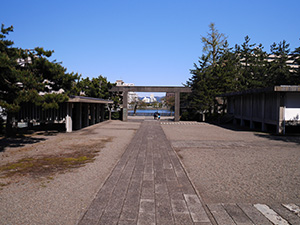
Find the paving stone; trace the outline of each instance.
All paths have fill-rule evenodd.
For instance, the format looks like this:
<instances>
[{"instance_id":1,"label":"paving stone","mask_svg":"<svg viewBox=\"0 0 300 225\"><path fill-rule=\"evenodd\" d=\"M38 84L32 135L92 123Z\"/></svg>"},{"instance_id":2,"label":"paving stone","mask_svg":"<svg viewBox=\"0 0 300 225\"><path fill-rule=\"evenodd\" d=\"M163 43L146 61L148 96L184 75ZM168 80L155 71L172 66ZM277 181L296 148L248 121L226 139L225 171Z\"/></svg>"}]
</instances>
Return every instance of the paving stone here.
<instances>
[{"instance_id":1,"label":"paving stone","mask_svg":"<svg viewBox=\"0 0 300 225\"><path fill-rule=\"evenodd\" d=\"M173 169L164 169L164 173L167 181L176 181L177 179L175 173Z\"/></svg>"},{"instance_id":2,"label":"paving stone","mask_svg":"<svg viewBox=\"0 0 300 225\"><path fill-rule=\"evenodd\" d=\"M141 199L140 204L139 212L143 212L147 213L145 212L151 213L155 213L155 203L154 199Z\"/></svg>"},{"instance_id":3,"label":"paving stone","mask_svg":"<svg viewBox=\"0 0 300 225\"><path fill-rule=\"evenodd\" d=\"M137 225L155 225L156 223L155 217L155 213L140 212L138 218L138 220Z\"/></svg>"},{"instance_id":4,"label":"paving stone","mask_svg":"<svg viewBox=\"0 0 300 225\"><path fill-rule=\"evenodd\" d=\"M189 213L174 213L175 224L178 225L183 225L194 224L191 217Z\"/></svg>"},{"instance_id":5,"label":"paving stone","mask_svg":"<svg viewBox=\"0 0 300 225\"><path fill-rule=\"evenodd\" d=\"M143 178L144 181L153 181L154 183L154 174L152 174L144 173Z\"/></svg>"},{"instance_id":6,"label":"paving stone","mask_svg":"<svg viewBox=\"0 0 300 225\"><path fill-rule=\"evenodd\" d=\"M217 223L217 224L222 225L222 224L231 225L236 225L232 218L231 218L222 205L223 204L208 204L207 206L212 214Z\"/></svg>"},{"instance_id":7,"label":"paving stone","mask_svg":"<svg viewBox=\"0 0 300 225\"><path fill-rule=\"evenodd\" d=\"M118 223L118 225L136 225L137 223L137 221L135 220L120 220Z\"/></svg>"},{"instance_id":8,"label":"paving stone","mask_svg":"<svg viewBox=\"0 0 300 225\"><path fill-rule=\"evenodd\" d=\"M167 196L157 195L155 196L160 196L155 198L156 205L156 219L158 224L174 224L174 219L169 199L165 198L163 198Z\"/></svg>"},{"instance_id":9,"label":"paving stone","mask_svg":"<svg viewBox=\"0 0 300 225\"><path fill-rule=\"evenodd\" d=\"M170 198L173 200L184 200L184 197L180 186L177 181L177 180L173 181L167 181L167 186Z\"/></svg>"},{"instance_id":10,"label":"paving stone","mask_svg":"<svg viewBox=\"0 0 300 225\"><path fill-rule=\"evenodd\" d=\"M166 183L163 183L159 184L155 184L155 193L159 194L163 194L168 195L168 191Z\"/></svg>"},{"instance_id":11,"label":"paving stone","mask_svg":"<svg viewBox=\"0 0 300 225\"><path fill-rule=\"evenodd\" d=\"M189 210L188 209L185 201L183 200L171 200L171 202L172 208L174 213L185 213L189 214Z\"/></svg>"},{"instance_id":12,"label":"paving stone","mask_svg":"<svg viewBox=\"0 0 300 225\"><path fill-rule=\"evenodd\" d=\"M142 183L142 187L145 188L154 188L154 180L144 180Z\"/></svg>"},{"instance_id":13,"label":"paving stone","mask_svg":"<svg viewBox=\"0 0 300 225\"><path fill-rule=\"evenodd\" d=\"M194 194L184 194L184 197L187 203L188 208L191 214L192 218L194 222L210 222L210 221L200 201L198 196Z\"/></svg>"},{"instance_id":14,"label":"paving stone","mask_svg":"<svg viewBox=\"0 0 300 225\"><path fill-rule=\"evenodd\" d=\"M282 217L286 220L291 224L296 225L300 225L300 217L296 215L293 211L291 211L284 207L280 204L270 204L269 206Z\"/></svg>"},{"instance_id":15,"label":"paving stone","mask_svg":"<svg viewBox=\"0 0 300 225\"><path fill-rule=\"evenodd\" d=\"M272 223L265 217L251 204L238 204L238 205L248 217L252 220L254 224L261 224L268 225L272 225Z\"/></svg>"},{"instance_id":16,"label":"paving stone","mask_svg":"<svg viewBox=\"0 0 300 225\"><path fill-rule=\"evenodd\" d=\"M281 225L288 225L289 223L283 218L279 215L272 209L268 206L264 204L255 204L254 207L256 208L266 217L274 224Z\"/></svg>"},{"instance_id":17,"label":"paving stone","mask_svg":"<svg viewBox=\"0 0 300 225\"><path fill-rule=\"evenodd\" d=\"M235 204L225 204L223 205L228 214L232 217L236 224L250 225L254 225L253 224L251 221L243 211Z\"/></svg>"},{"instance_id":18,"label":"paving stone","mask_svg":"<svg viewBox=\"0 0 300 225\"><path fill-rule=\"evenodd\" d=\"M150 188L144 188L142 189L141 198L146 199L153 199L155 198L154 187Z\"/></svg>"},{"instance_id":19,"label":"paving stone","mask_svg":"<svg viewBox=\"0 0 300 225\"><path fill-rule=\"evenodd\" d=\"M114 211L105 211L105 212L101 218L98 224L101 225L114 225L118 223L119 219L119 213Z\"/></svg>"}]
</instances>

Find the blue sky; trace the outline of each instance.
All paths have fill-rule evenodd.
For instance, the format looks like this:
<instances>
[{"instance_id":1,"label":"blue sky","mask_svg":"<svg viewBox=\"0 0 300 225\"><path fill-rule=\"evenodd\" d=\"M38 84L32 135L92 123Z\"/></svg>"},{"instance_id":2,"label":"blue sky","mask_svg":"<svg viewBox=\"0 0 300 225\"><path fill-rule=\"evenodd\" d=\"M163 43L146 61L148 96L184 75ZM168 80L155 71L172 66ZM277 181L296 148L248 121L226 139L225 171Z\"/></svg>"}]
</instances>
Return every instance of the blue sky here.
<instances>
[{"instance_id":1,"label":"blue sky","mask_svg":"<svg viewBox=\"0 0 300 225\"><path fill-rule=\"evenodd\" d=\"M63 66L67 68L69 72L78 72L84 77L95 77L102 75L112 82L122 78L125 82L137 85L154 85L177 86L185 83L190 77L189 71L202 53L201 35L205 36L208 31L208 26L211 22L215 23L218 30L228 36L228 41L231 46L243 43L245 35L249 35L253 43L262 43L267 51L272 43L284 40L291 44L291 50L300 45L300 23L300 0L287 0L283 1L273 0L254 0L248 1L226 0L212 0L208 1L196 0L130 0L66 1L58 0L46 1L35 0L19 1L12 0L1 2L0 22L7 26L14 25L14 31L8 37L15 42L15 46L25 48L43 47L48 50L54 50L53 59L63 62Z\"/></svg>"}]
</instances>

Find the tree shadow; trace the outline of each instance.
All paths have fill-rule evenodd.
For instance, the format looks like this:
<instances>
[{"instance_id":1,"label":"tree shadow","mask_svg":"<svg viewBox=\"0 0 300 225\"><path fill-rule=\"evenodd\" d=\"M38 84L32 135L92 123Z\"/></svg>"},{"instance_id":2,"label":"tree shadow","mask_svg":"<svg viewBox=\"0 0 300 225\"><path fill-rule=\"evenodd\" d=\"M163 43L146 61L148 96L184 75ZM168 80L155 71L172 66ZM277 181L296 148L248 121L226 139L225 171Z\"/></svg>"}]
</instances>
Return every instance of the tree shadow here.
<instances>
[{"instance_id":1,"label":"tree shadow","mask_svg":"<svg viewBox=\"0 0 300 225\"><path fill-rule=\"evenodd\" d=\"M279 141L289 143L295 143L300 145L300 135L296 133L290 133L283 135L278 134L274 133L263 132L259 129L250 129L249 127L232 124L226 124L210 123L212 124L232 131L243 132L251 132L256 136L258 137L276 141Z\"/></svg>"},{"instance_id":2,"label":"tree shadow","mask_svg":"<svg viewBox=\"0 0 300 225\"><path fill-rule=\"evenodd\" d=\"M19 135L15 137L5 137L1 139L0 140L0 152L4 152L7 147L12 148L22 147L26 145L31 144L32 144L47 140L45 139L47 138L42 138L27 136Z\"/></svg>"},{"instance_id":3,"label":"tree shadow","mask_svg":"<svg viewBox=\"0 0 300 225\"><path fill-rule=\"evenodd\" d=\"M64 126L60 124L49 124L51 125L38 126L30 128L20 128L15 131L15 135L11 137L7 137L3 136L2 139L0 135L0 152L4 152L6 148L13 148L22 147L26 145L34 144L39 142L47 140L48 139L43 137L58 135L57 134L65 132ZM37 137L39 136L44 136L42 137Z\"/></svg>"},{"instance_id":4,"label":"tree shadow","mask_svg":"<svg viewBox=\"0 0 300 225\"><path fill-rule=\"evenodd\" d=\"M230 123L225 123L227 124L212 122L207 122L213 125L218 126L222 128L227 129L233 131L250 131L254 132L259 130L251 129L249 127L237 125Z\"/></svg>"}]
</instances>

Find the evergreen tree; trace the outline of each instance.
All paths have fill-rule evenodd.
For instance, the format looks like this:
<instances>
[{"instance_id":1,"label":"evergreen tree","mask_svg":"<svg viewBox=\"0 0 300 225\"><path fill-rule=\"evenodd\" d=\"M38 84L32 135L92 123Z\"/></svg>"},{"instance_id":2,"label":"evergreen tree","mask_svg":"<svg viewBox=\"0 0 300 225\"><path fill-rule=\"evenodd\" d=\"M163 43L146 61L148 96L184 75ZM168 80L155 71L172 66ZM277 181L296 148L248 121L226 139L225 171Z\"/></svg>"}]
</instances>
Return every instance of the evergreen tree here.
<instances>
[{"instance_id":1,"label":"evergreen tree","mask_svg":"<svg viewBox=\"0 0 300 225\"><path fill-rule=\"evenodd\" d=\"M79 88L86 96L91 97L97 98L108 99L110 96L109 89L112 88L113 84L111 84L108 80L107 82L107 78L102 76L103 75L100 75L96 78L91 78L93 79L88 78L88 77L79 81L78 86Z\"/></svg>"},{"instance_id":2,"label":"evergreen tree","mask_svg":"<svg viewBox=\"0 0 300 225\"><path fill-rule=\"evenodd\" d=\"M289 48L289 44L286 43L286 41L283 41L278 44L274 43L271 46L271 54L274 55L274 60L268 63L269 68L268 69L267 83L270 85L286 85L293 84L293 81L291 77L291 69L287 62L288 62L289 58L290 49Z\"/></svg>"},{"instance_id":3,"label":"evergreen tree","mask_svg":"<svg viewBox=\"0 0 300 225\"><path fill-rule=\"evenodd\" d=\"M120 97L115 93L109 92L109 88L110 90L115 84L109 82L106 77L101 76L100 74L97 78L93 78L91 79L87 77L87 78L80 80L77 84L77 96L81 93L85 95L85 96L97 98L106 99L110 99L114 101L114 107L118 107L120 101Z\"/></svg>"},{"instance_id":4,"label":"evergreen tree","mask_svg":"<svg viewBox=\"0 0 300 225\"><path fill-rule=\"evenodd\" d=\"M235 53L239 58L239 77L241 84L241 90L244 90L254 88L263 87L265 84L264 80L267 72L267 70L265 66L267 58L267 55L263 48L262 44L256 45L255 43L251 44L249 36L246 36L244 43L240 46L236 44Z\"/></svg>"},{"instance_id":5,"label":"evergreen tree","mask_svg":"<svg viewBox=\"0 0 300 225\"><path fill-rule=\"evenodd\" d=\"M194 64L195 69L191 70L190 71L192 75L192 76L187 83L187 85L191 87L192 91L190 105L194 110L199 111L208 111L213 101L214 100L210 97L213 95L211 86L212 84L212 74L211 67L207 66L208 62L208 58L206 55L202 55L198 62L199 62L199 66L196 65L198 64Z\"/></svg>"},{"instance_id":6,"label":"evergreen tree","mask_svg":"<svg viewBox=\"0 0 300 225\"><path fill-rule=\"evenodd\" d=\"M213 65L216 64L220 55L221 49L223 45L224 45L227 38L223 33L219 33L219 32L216 28L214 23L210 23L209 28L210 31L208 32L206 37L202 36L201 40L203 44L203 54L205 54L207 56L208 60L209 63Z\"/></svg>"},{"instance_id":7,"label":"evergreen tree","mask_svg":"<svg viewBox=\"0 0 300 225\"><path fill-rule=\"evenodd\" d=\"M297 47L293 52L292 58L290 58L294 61L293 65L294 67L290 70L292 71L291 74L291 80L294 85L300 85L300 47Z\"/></svg>"},{"instance_id":8,"label":"evergreen tree","mask_svg":"<svg viewBox=\"0 0 300 225\"><path fill-rule=\"evenodd\" d=\"M203 37L201 38L203 45L203 54L198 62L200 65L194 64L195 69L190 70L192 77L187 83L188 86L192 87L192 93L190 96L190 101L189 105L193 108L193 111L202 112L212 112L216 95L226 88L224 88L224 79L223 68L222 68L225 64L226 59L224 57L221 65L220 62L223 52L228 51L228 44L226 40L226 36L215 28L215 24L211 23L209 26L210 30L207 34L207 37Z\"/></svg>"},{"instance_id":9,"label":"evergreen tree","mask_svg":"<svg viewBox=\"0 0 300 225\"><path fill-rule=\"evenodd\" d=\"M53 51L46 51L42 48L36 48L30 51L13 47L14 42L10 40L7 40L6 36L13 31L13 27L4 28L2 24L0 38L0 77L1 81L0 86L0 107L2 107L7 116L6 127L6 135L12 135L12 120L15 113L18 112L22 103L30 102L43 107L43 109L55 108L57 109L60 103L65 101L68 99L68 95L72 92L72 88L75 82L79 77L77 74L67 73L65 68L61 66L61 64L54 61L52 63L47 59L52 55Z\"/></svg>"}]
</instances>

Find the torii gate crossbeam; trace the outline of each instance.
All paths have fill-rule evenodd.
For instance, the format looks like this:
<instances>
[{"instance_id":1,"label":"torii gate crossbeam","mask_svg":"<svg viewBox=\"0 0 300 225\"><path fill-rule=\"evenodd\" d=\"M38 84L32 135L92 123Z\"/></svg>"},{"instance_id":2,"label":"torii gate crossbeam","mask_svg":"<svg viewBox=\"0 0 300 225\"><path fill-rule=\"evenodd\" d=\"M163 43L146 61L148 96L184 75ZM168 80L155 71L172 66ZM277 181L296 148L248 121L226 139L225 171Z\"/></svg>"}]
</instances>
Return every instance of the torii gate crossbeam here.
<instances>
[{"instance_id":1,"label":"torii gate crossbeam","mask_svg":"<svg viewBox=\"0 0 300 225\"><path fill-rule=\"evenodd\" d=\"M179 122L180 118L180 93L188 93L192 92L191 88L187 87L161 86L115 86L109 91L114 92L122 92L123 94L123 103L122 108L123 106L123 112L122 119L123 121L127 121L128 110L127 109L128 96L128 92L161 92L174 93L175 95L175 116L174 120Z\"/></svg>"}]
</instances>

